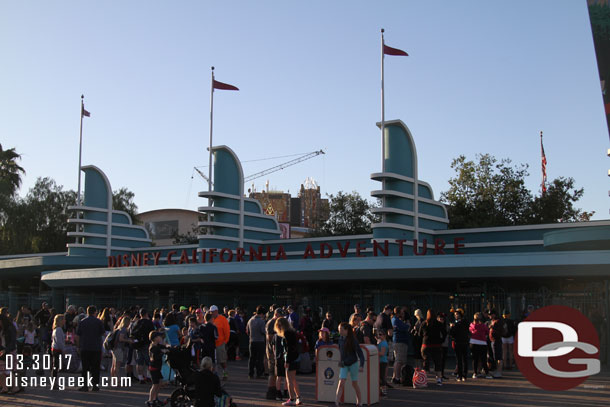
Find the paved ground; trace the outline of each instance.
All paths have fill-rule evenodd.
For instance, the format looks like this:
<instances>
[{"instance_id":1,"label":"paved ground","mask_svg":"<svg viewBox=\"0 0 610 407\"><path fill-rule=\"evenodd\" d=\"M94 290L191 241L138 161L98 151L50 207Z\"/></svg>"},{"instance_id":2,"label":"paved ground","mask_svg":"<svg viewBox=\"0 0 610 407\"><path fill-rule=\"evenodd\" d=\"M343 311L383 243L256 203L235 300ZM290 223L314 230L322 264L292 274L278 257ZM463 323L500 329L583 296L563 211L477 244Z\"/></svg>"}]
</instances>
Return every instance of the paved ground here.
<instances>
[{"instance_id":1,"label":"paved ground","mask_svg":"<svg viewBox=\"0 0 610 407\"><path fill-rule=\"evenodd\" d=\"M567 407L610 406L610 371L606 370L600 374L589 379L577 388L563 392L549 392L541 390L530 384L519 372L513 371L507 373L504 378L489 380L485 379L469 380L465 383L458 383L452 380L442 387L432 386L426 389L399 388L391 389L388 396L379 403L379 407L426 406L476 407L480 406L503 407L532 406ZM143 406L148 397L149 386L134 384L131 388L104 389L98 393L82 393L73 388L62 391L54 391L38 388L12 396L0 395L0 405L21 407L36 406L62 407L67 406ZM247 380L246 361L229 363L230 378L225 387L234 398L238 406L279 406L280 402L263 400L266 387L266 380ZM304 401L306 406L330 406L330 403L320 403L315 401L315 383L313 374L298 376ZM169 386L162 391L162 396L168 396L173 388Z\"/></svg>"}]
</instances>

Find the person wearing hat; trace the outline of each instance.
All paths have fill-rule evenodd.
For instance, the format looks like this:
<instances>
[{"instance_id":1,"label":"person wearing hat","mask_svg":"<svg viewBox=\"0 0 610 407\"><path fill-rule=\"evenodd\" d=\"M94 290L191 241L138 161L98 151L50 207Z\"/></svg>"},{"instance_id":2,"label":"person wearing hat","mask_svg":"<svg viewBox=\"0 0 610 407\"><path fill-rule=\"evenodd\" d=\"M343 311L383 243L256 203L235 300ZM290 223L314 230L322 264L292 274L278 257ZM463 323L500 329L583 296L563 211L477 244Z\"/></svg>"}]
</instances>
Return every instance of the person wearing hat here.
<instances>
[{"instance_id":1,"label":"person wearing hat","mask_svg":"<svg viewBox=\"0 0 610 407\"><path fill-rule=\"evenodd\" d=\"M219 309L215 304L210 307L214 325L217 327L218 333L218 337L216 341L216 353L217 365L222 368L222 380L228 380L227 363L227 357L226 346L230 337L230 326L226 317L219 313Z\"/></svg>"},{"instance_id":2,"label":"person wearing hat","mask_svg":"<svg viewBox=\"0 0 610 407\"><path fill-rule=\"evenodd\" d=\"M330 331L328 328L324 327L318 330L318 332L319 336L315 344L316 355L319 348L319 347L333 345L333 343L330 337Z\"/></svg>"},{"instance_id":3,"label":"person wearing hat","mask_svg":"<svg viewBox=\"0 0 610 407\"><path fill-rule=\"evenodd\" d=\"M513 351L514 343L514 336L517 330L517 325L515 321L510 318L511 317L510 310L504 309L502 314L503 317L504 333L502 337L502 346L503 364L503 368L507 370L511 370L514 363Z\"/></svg>"}]
</instances>

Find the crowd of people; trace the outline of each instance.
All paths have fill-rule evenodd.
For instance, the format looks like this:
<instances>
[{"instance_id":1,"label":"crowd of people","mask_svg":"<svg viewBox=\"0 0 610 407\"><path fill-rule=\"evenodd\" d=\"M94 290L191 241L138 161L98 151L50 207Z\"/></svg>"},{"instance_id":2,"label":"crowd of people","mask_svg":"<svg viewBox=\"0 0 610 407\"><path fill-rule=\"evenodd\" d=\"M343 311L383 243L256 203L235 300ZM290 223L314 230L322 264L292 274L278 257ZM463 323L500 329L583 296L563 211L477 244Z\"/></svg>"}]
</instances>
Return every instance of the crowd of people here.
<instances>
[{"instance_id":1,"label":"crowd of people","mask_svg":"<svg viewBox=\"0 0 610 407\"><path fill-rule=\"evenodd\" d=\"M112 363L107 367L112 377L129 377L133 382L151 385L147 406L163 405L158 398L161 382L172 378L172 372L163 365L171 348L188 348L192 366L201 373L197 380L201 385L198 394L199 405L214 406L214 398L222 395L221 381L229 380L228 361L248 358L248 378L268 380L266 398L281 401L284 406L302 405L303 401L299 388L297 372L308 373L313 371L312 356L321 346L338 345L341 357L336 399L338 405L349 377L359 406L362 400L357 378L366 361L359 344L374 345L379 349L379 390L382 397L393 385L410 383L415 367L430 372L432 364L437 386L446 381L445 368L448 352L452 347L456 358L455 377L458 382L467 380L469 354L472 361L472 378L500 378L503 370L513 368L512 348L517 326L505 309L501 316L495 309L475 313L472 321L467 320L463 309L451 310L449 315L429 309L425 313L416 308L411 315L407 307L385 305L379 313L368 307L365 312L357 304L346 322L335 320L331 312L315 313L308 307L279 306L275 304L268 308L259 305L250 316L243 309L202 305L164 307L151 311L138 307L120 310L110 307L98 311L94 305L83 309L70 305L62 315L45 303L35 312L22 306L13 319L6 308L0 308L0 393L15 393L23 390L18 386L10 388L5 385L5 377L10 373L4 361L7 354L50 354L53 362L50 374L56 378L60 375L60 359L67 353L73 353L73 371L80 367L83 378L91 376L93 387L81 386L80 391L99 391L100 369L104 368L104 356L111 356ZM389 378L388 366L394 366Z\"/></svg>"}]
</instances>

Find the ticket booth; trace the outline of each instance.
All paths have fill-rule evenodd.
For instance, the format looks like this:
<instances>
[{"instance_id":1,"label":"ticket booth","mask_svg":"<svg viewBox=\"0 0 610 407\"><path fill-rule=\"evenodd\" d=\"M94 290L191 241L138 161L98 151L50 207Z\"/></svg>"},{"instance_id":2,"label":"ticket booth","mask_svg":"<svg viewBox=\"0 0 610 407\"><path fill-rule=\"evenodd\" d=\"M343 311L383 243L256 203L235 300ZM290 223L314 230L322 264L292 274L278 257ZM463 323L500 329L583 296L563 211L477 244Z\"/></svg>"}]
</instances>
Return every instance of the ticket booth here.
<instances>
[{"instance_id":1,"label":"ticket booth","mask_svg":"<svg viewBox=\"0 0 610 407\"><path fill-rule=\"evenodd\" d=\"M317 401L326 402L334 402L339 379L339 370L340 354L338 345L332 345L319 347L316 359L316 397ZM362 404L372 405L379 402L379 359L377 346L372 345L360 345L365 358L364 370L358 374L358 381L361 392L362 400ZM345 384L344 398L340 401L347 404L356 404L356 396L349 375Z\"/></svg>"}]
</instances>

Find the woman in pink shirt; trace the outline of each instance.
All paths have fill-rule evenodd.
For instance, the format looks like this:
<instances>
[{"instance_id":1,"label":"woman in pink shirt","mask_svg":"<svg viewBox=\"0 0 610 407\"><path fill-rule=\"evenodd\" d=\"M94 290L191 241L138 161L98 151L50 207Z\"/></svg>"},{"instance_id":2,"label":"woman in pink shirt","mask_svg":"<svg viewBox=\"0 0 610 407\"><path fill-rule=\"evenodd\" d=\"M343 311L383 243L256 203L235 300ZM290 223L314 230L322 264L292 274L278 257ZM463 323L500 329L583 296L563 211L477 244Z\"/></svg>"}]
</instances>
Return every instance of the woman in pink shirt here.
<instances>
[{"instance_id":1,"label":"woman in pink shirt","mask_svg":"<svg viewBox=\"0 0 610 407\"><path fill-rule=\"evenodd\" d=\"M479 363L485 371L485 378L492 378L489 374L489 370L487 364L487 340L489 333L489 329L483 321L483 315L478 311L474 316L474 320L470 325L469 330L471 334L470 343L471 351L473 359L473 370L474 372L472 378L475 379L480 376L476 375L480 370Z\"/></svg>"}]
</instances>

